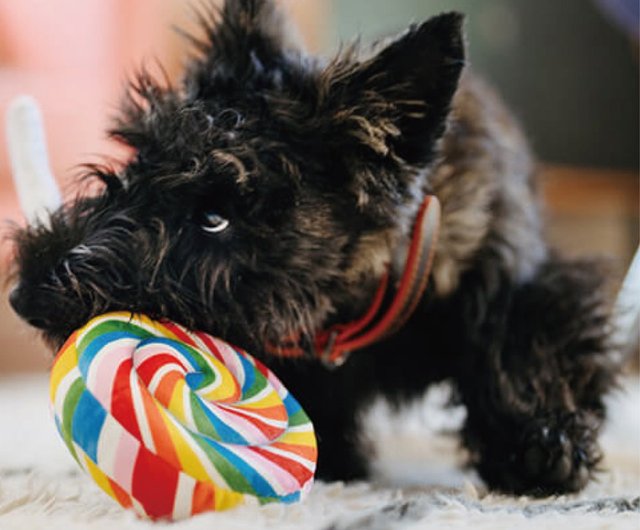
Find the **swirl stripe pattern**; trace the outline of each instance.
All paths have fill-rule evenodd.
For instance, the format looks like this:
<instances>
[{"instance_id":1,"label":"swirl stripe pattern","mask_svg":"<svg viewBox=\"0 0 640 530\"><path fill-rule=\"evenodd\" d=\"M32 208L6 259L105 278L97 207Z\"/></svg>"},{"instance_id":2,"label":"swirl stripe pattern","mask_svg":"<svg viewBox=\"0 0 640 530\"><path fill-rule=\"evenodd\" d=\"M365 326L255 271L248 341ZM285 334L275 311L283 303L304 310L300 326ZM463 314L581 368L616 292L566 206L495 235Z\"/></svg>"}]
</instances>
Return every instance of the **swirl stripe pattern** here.
<instances>
[{"instance_id":1,"label":"swirl stripe pattern","mask_svg":"<svg viewBox=\"0 0 640 530\"><path fill-rule=\"evenodd\" d=\"M262 502L295 502L310 489L315 471L317 448L312 424L298 403L270 370L245 352L205 333L191 332L173 322L157 322L143 316L122 312L98 316L71 336L57 355L51 373L50 396L56 425L71 454L105 492L126 508L133 508L139 515L155 519L181 519L203 511L228 509L251 496Z\"/></svg>"}]
</instances>

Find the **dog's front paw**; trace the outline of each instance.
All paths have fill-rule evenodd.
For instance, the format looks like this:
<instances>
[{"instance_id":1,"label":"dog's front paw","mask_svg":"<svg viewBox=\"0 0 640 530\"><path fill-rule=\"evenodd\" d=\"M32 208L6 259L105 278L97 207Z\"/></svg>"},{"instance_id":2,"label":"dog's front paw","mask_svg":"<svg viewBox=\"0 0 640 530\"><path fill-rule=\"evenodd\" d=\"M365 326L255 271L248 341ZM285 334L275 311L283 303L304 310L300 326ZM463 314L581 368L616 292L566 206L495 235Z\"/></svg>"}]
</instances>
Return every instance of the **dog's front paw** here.
<instances>
[{"instance_id":1,"label":"dog's front paw","mask_svg":"<svg viewBox=\"0 0 640 530\"><path fill-rule=\"evenodd\" d=\"M573 492L578 491L584 487L602 456L596 440L600 420L592 414L562 413L535 419L527 425L522 426L519 433L514 438L515 443L507 445L502 453L492 451L491 457L479 462L479 471L491 488L513 493L540 496Z\"/></svg>"},{"instance_id":2,"label":"dog's front paw","mask_svg":"<svg viewBox=\"0 0 640 530\"><path fill-rule=\"evenodd\" d=\"M527 483L525 487L532 492L547 494L579 491L586 485L594 468L601 458L601 453L596 441L596 432L578 420L577 416L572 414L565 418L555 418L544 423L538 423L526 433L522 446L522 462L523 474Z\"/></svg>"}]
</instances>

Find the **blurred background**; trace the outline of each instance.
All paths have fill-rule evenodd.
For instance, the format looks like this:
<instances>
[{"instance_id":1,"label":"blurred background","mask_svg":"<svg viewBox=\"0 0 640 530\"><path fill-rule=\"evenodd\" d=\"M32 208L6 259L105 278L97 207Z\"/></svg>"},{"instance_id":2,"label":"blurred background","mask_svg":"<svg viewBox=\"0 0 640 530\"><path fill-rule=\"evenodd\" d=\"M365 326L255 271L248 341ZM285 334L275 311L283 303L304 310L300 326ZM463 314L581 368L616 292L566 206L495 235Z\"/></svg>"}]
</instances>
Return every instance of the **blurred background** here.
<instances>
[{"instance_id":1,"label":"blurred background","mask_svg":"<svg viewBox=\"0 0 640 530\"><path fill-rule=\"evenodd\" d=\"M329 55L342 43L362 34L364 43L383 38L441 11L455 9L467 14L466 29L471 67L495 85L523 124L542 163L543 190L548 204L549 236L556 246L573 255L595 254L610 258L623 273L638 242L639 93L638 82L638 0L332 0L281 0L295 21L308 51ZM126 79L142 64L162 63L172 79L180 77L186 45L171 29L172 24L192 29L187 0L0 0L0 116L3 122L8 102L18 94L30 93L40 101L43 110L52 166L66 194L72 195L77 164L100 160L100 155L118 155L117 148L105 139L104 131L114 113ZM0 373L46 369L50 360L38 337L10 313L4 292L0 294ZM0 128L0 236L13 224L22 222L10 178L4 126ZM0 244L0 276L6 276L11 253L10 243L3 237Z\"/></svg>"}]
</instances>

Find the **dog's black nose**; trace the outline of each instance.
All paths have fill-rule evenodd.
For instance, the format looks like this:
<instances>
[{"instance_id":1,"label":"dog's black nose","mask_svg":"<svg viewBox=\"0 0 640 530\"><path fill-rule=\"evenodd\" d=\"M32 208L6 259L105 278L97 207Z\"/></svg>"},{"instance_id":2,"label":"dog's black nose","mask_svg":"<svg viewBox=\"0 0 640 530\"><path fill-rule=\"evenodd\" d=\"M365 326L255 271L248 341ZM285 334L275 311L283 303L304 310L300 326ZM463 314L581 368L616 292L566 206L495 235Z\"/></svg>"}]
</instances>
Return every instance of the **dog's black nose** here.
<instances>
[{"instance_id":1,"label":"dog's black nose","mask_svg":"<svg viewBox=\"0 0 640 530\"><path fill-rule=\"evenodd\" d=\"M34 310L25 293L23 288L18 285L12 289L9 295L9 302L14 311L31 325L35 327L41 328L46 325L46 320L38 315L33 314Z\"/></svg>"},{"instance_id":2,"label":"dog's black nose","mask_svg":"<svg viewBox=\"0 0 640 530\"><path fill-rule=\"evenodd\" d=\"M21 295L21 291L19 286L15 286L11 291L9 295L9 302L14 311L18 314L22 316L22 312L24 308L23 296Z\"/></svg>"}]
</instances>

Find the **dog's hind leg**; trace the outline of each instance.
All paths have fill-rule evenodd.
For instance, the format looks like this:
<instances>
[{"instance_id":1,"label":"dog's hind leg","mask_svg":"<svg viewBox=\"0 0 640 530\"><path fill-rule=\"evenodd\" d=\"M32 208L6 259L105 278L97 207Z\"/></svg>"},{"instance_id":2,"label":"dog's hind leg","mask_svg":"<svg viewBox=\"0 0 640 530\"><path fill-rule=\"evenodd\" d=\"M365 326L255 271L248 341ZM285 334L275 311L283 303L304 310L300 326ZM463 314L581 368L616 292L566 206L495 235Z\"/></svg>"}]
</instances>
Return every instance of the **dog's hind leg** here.
<instances>
[{"instance_id":1,"label":"dog's hind leg","mask_svg":"<svg viewBox=\"0 0 640 530\"><path fill-rule=\"evenodd\" d=\"M585 485L601 458L596 436L604 418L603 394L614 384L616 370L608 349L609 319L600 272L590 263L563 262L554 258L542 266L530 281L517 285L503 279L491 290L485 276L496 272L470 272L458 293L466 301L460 304L460 310L465 316L464 362L458 363L457 387L469 413L463 431L464 442L480 474L490 487L510 492L542 495L580 490Z\"/></svg>"}]
</instances>

